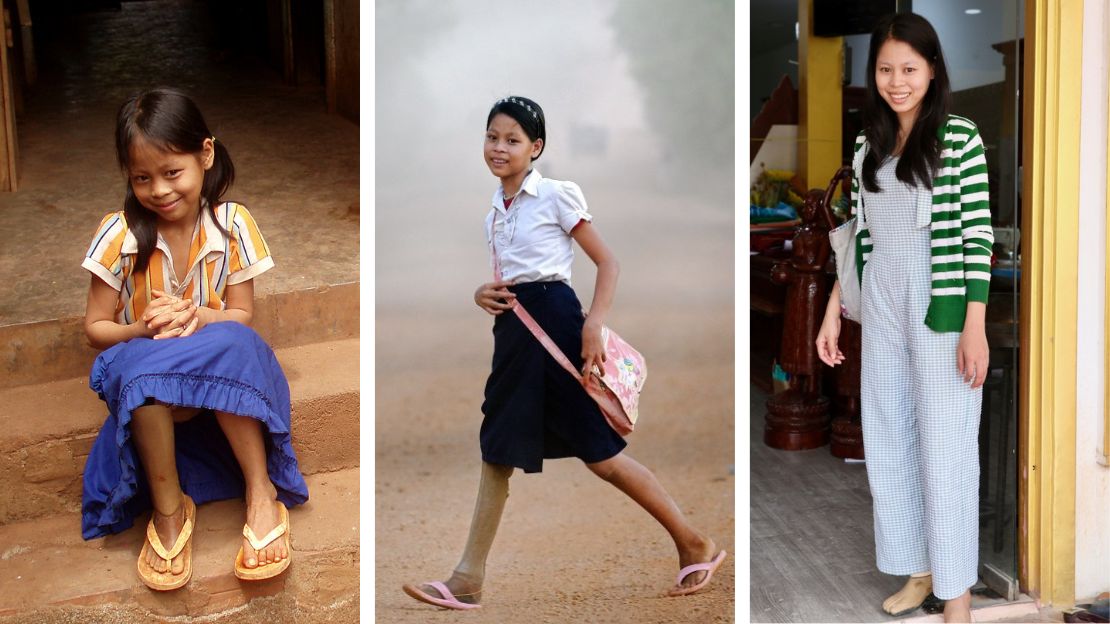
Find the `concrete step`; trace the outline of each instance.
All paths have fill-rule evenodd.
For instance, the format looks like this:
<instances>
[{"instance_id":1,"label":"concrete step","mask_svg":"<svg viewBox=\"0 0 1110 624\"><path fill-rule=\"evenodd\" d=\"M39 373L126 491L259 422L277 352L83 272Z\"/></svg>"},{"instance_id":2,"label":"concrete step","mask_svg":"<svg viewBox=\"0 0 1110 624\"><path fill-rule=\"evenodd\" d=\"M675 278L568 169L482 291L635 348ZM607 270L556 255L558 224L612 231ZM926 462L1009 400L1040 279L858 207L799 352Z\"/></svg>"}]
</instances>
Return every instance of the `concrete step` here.
<instances>
[{"instance_id":1,"label":"concrete step","mask_svg":"<svg viewBox=\"0 0 1110 624\"><path fill-rule=\"evenodd\" d=\"M353 338L359 336L359 282L354 282L272 294L256 299L252 325L274 349L302 345L323 341ZM86 374L98 352L87 345L83 327L83 317L69 317L45 321L0 326L0 389L67 379Z\"/></svg>"},{"instance_id":2,"label":"concrete step","mask_svg":"<svg viewBox=\"0 0 1110 624\"><path fill-rule=\"evenodd\" d=\"M258 597L282 595L282 601L294 605L299 614L326 613L340 609L357 613L359 578L359 469L355 467L307 477L311 500L290 511L291 540L294 553L290 568L282 576L259 582L242 582L233 575L233 563L241 541L244 507L242 500L219 501L197 507L197 528L193 538L192 579L183 589L167 592L154 592L141 583L136 571L136 560L144 539L147 517L121 534L86 542L81 539L78 513L0 526L0 615L0 621L42 622L129 621L151 621L180 616L211 616L232 610ZM323 621L331 618L321 617L303 621Z\"/></svg>"},{"instance_id":3,"label":"concrete step","mask_svg":"<svg viewBox=\"0 0 1110 624\"><path fill-rule=\"evenodd\" d=\"M107 413L107 407L88 386L87 376L67 380L0 389L0 403L3 407L4 426L0 428L0 525L81 509L81 473L87 456ZM358 338L277 349L276 353L288 379L291 391L293 444L303 473L311 474L358 466L359 462L359 395Z\"/></svg>"}]
</instances>

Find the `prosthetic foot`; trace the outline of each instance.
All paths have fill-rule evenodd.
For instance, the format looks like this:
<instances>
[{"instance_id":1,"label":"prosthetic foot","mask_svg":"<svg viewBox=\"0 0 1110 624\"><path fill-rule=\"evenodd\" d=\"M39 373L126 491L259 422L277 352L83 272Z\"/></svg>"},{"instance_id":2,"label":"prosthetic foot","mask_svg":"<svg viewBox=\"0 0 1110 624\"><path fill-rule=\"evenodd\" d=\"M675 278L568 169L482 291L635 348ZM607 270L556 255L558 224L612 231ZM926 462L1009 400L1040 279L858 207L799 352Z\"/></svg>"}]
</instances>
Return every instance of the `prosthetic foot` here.
<instances>
[{"instance_id":1,"label":"prosthetic foot","mask_svg":"<svg viewBox=\"0 0 1110 624\"><path fill-rule=\"evenodd\" d=\"M483 463L480 484L469 534L462 558L447 583L429 582L419 585L405 584L403 589L409 596L426 603L449 609L474 609L479 608L487 558L498 528L508 494L509 479L513 471L512 467Z\"/></svg>"},{"instance_id":2,"label":"prosthetic foot","mask_svg":"<svg viewBox=\"0 0 1110 624\"><path fill-rule=\"evenodd\" d=\"M932 590L932 580L931 573L919 573L911 576L903 588L885 600L882 606L887 613L896 616L906 615L918 609L923 603Z\"/></svg>"}]
</instances>

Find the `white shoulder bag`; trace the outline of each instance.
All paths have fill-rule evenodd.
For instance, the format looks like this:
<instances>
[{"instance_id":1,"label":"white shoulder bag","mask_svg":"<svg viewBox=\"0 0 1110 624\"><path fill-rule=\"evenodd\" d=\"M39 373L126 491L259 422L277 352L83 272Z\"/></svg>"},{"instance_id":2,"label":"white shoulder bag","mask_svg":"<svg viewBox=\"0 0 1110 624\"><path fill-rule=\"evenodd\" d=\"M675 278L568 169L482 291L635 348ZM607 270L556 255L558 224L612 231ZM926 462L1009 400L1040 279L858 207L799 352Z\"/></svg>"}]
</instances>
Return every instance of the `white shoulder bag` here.
<instances>
[{"instance_id":1,"label":"white shoulder bag","mask_svg":"<svg viewBox=\"0 0 1110 624\"><path fill-rule=\"evenodd\" d=\"M860 195L857 214L829 232L830 245L835 256L838 283L840 287L840 297L842 316L858 322L861 318L861 288L857 255L857 239L862 225L865 221L863 199ZM869 148L865 141L862 148L853 158L852 171L856 181L861 179L862 164Z\"/></svg>"},{"instance_id":2,"label":"white shoulder bag","mask_svg":"<svg viewBox=\"0 0 1110 624\"><path fill-rule=\"evenodd\" d=\"M859 322L861 315L861 291L857 268L856 245L856 239L859 232L859 217L855 216L828 233L832 249L835 255L835 260L838 282L840 286L840 301L842 309L842 315L852 320Z\"/></svg>"}]
</instances>

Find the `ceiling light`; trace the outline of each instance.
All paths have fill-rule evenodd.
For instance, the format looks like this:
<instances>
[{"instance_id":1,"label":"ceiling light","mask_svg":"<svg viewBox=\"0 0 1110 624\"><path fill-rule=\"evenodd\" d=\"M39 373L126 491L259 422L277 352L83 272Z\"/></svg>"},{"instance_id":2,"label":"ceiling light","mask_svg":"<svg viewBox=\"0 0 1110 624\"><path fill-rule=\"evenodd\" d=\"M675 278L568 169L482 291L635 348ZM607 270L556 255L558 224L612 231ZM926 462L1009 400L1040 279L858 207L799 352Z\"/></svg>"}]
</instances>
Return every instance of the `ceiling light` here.
<instances>
[{"instance_id":1,"label":"ceiling light","mask_svg":"<svg viewBox=\"0 0 1110 624\"><path fill-rule=\"evenodd\" d=\"M981 13L980 9L971 8L965 10L965 13L969 15L977 15Z\"/></svg>"}]
</instances>

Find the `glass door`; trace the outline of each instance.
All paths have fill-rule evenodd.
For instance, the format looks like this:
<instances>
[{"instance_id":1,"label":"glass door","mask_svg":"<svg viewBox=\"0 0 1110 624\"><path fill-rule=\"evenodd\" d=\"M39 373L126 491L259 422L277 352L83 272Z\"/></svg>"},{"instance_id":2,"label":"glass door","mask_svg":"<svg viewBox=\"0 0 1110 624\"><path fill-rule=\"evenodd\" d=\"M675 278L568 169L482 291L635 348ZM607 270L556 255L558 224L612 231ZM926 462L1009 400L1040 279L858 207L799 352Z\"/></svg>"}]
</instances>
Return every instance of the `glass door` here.
<instances>
[{"instance_id":1,"label":"glass door","mask_svg":"<svg viewBox=\"0 0 1110 624\"><path fill-rule=\"evenodd\" d=\"M978 126L985 145L990 188L990 200L995 239L990 296L987 311L987 336L990 347L990 371L984 387L980 435L980 579L991 589L1010 601L1017 597L1017 503L1018 349L1021 215L1020 204L1021 174L1021 90L1024 20L1022 0L932 0L914 3L913 10L928 19L939 33L953 89L953 112L973 120Z\"/></svg>"}]
</instances>

